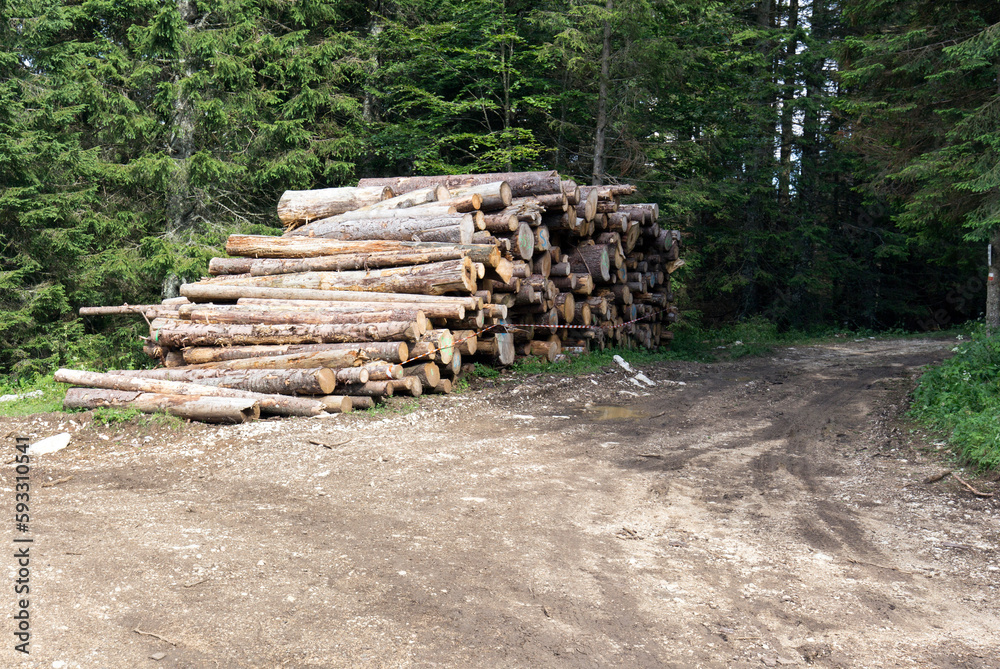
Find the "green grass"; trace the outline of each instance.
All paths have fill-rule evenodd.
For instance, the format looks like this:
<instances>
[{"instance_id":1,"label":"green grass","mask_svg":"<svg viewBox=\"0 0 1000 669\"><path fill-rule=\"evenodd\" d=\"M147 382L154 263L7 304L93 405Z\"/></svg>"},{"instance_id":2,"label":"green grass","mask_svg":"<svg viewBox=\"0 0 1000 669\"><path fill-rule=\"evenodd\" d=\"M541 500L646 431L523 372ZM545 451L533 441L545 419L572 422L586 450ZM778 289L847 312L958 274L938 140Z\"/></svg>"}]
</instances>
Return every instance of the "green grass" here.
<instances>
[{"instance_id":1,"label":"green grass","mask_svg":"<svg viewBox=\"0 0 1000 669\"><path fill-rule=\"evenodd\" d=\"M135 409L124 409L100 407L94 410L94 422L106 426L116 425L131 421L144 415L143 413Z\"/></svg>"},{"instance_id":2,"label":"green grass","mask_svg":"<svg viewBox=\"0 0 1000 669\"><path fill-rule=\"evenodd\" d=\"M927 368L914 392L910 413L919 422L932 429L943 433L950 446L962 461L983 471L1000 467L1000 334L989 337L982 330L972 335L972 340L958 342L954 349L955 355L941 364Z\"/></svg>"},{"instance_id":3,"label":"green grass","mask_svg":"<svg viewBox=\"0 0 1000 669\"><path fill-rule=\"evenodd\" d=\"M67 387L64 383L55 383L52 374L36 376L25 380L9 383L0 383L0 395L33 395L19 400L0 402L0 416L21 416L39 413L61 411Z\"/></svg>"}]
</instances>

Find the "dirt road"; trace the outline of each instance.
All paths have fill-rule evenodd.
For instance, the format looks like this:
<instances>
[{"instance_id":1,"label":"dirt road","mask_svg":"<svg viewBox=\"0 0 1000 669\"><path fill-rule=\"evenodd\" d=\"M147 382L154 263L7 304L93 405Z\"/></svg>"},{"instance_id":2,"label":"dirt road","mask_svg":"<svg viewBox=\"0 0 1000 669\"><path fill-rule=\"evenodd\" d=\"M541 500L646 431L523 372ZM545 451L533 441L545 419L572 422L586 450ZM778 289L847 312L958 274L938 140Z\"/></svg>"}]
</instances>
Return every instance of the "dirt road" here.
<instances>
[{"instance_id":1,"label":"dirt road","mask_svg":"<svg viewBox=\"0 0 1000 669\"><path fill-rule=\"evenodd\" d=\"M8 591L0 665L43 667L873 667L1000 667L1000 517L997 499L976 498L952 478L923 483L944 466L896 419L920 366L947 356L951 341L926 340L858 341L781 351L770 357L707 365L671 362L641 369L657 386L640 388L619 368L573 379L544 376L493 382L459 396L424 398L412 413L286 420L228 427L81 424L89 413L0 420L11 453L15 433L46 436L64 428L74 432L70 448L32 463L32 654L26 662L13 651L13 594ZM3 467L4 505L13 506L12 466ZM11 584L15 561L6 559Z\"/></svg>"}]
</instances>

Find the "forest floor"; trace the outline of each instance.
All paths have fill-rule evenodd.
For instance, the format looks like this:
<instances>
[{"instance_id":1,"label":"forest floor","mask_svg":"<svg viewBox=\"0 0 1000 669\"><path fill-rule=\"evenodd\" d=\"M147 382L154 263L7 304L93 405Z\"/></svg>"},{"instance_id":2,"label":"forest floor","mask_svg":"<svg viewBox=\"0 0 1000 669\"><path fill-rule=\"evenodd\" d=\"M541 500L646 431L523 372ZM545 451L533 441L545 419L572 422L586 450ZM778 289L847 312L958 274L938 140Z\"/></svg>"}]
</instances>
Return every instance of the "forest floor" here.
<instances>
[{"instance_id":1,"label":"forest floor","mask_svg":"<svg viewBox=\"0 0 1000 669\"><path fill-rule=\"evenodd\" d=\"M68 449L32 459L31 656L15 664L12 592L8 590L0 665L40 667L805 667L1000 667L1000 497L976 497L953 474L930 484L926 480L952 467L901 415L921 366L947 357L954 339L845 340L778 350L770 356L715 363L665 362L642 367L657 386L639 389L618 366L575 378L541 375L482 380L462 395L424 397L403 409L222 427L146 420L102 427L87 413L0 418L0 431L13 454L14 436L74 432ZM13 506L12 464L3 466L4 504ZM995 479L962 477L980 491L998 489ZM14 561L8 556L6 574L14 581Z\"/></svg>"}]
</instances>

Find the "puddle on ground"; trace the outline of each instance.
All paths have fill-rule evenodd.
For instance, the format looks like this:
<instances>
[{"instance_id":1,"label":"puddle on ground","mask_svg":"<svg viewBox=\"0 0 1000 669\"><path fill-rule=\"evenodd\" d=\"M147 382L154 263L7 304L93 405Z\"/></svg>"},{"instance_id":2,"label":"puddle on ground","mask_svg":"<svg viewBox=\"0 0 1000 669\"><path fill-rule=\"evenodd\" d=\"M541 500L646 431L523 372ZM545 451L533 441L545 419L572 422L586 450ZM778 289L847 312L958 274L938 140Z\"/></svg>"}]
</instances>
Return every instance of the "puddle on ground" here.
<instances>
[{"instance_id":1,"label":"puddle on ground","mask_svg":"<svg viewBox=\"0 0 1000 669\"><path fill-rule=\"evenodd\" d=\"M618 406L593 406L588 408L588 412L595 414L595 420L610 420L640 418L649 418L650 414L646 412L640 411L626 407Z\"/></svg>"}]
</instances>

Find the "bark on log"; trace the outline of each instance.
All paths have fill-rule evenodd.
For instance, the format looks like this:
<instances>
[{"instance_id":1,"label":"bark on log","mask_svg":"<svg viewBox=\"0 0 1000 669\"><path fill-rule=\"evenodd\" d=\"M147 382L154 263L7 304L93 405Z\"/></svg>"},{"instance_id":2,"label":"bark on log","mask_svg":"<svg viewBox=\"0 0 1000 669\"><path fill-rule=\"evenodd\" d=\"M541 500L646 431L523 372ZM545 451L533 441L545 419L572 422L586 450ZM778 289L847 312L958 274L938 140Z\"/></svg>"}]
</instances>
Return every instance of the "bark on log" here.
<instances>
[{"instance_id":1,"label":"bark on log","mask_svg":"<svg viewBox=\"0 0 1000 669\"><path fill-rule=\"evenodd\" d=\"M466 245L390 240L341 240L294 237L278 237L259 235L231 235L228 239L226 248L229 255L253 258L296 259L347 254L359 255L396 252L463 250L477 262L488 262L492 255L492 251L479 245Z\"/></svg>"},{"instance_id":2,"label":"bark on log","mask_svg":"<svg viewBox=\"0 0 1000 669\"><path fill-rule=\"evenodd\" d=\"M543 252L535 255L533 259L533 267L535 274L537 274L547 278L551 275L551 266L552 268L551 255L547 252Z\"/></svg>"},{"instance_id":3,"label":"bark on log","mask_svg":"<svg viewBox=\"0 0 1000 669\"><path fill-rule=\"evenodd\" d=\"M383 361L376 361L363 364L362 368L368 372L368 381L392 380L402 378L404 374L402 366L398 364L387 363ZM340 379L340 372L346 370L338 370L338 382Z\"/></svg>"},{"instance_id":4,"label":"bark on log","mask_svg":"<svg viewBox=\"0 0 1000 669\"><path fill-rule=\"evenodd\" d=\"M316 398L323 403L326 411L329 413L349 413L355 408L353 400L350 396L342 395L328 395Z\"/></svg>"},{"instance_id":5,"label":"bark on log","mask_svg":"<svg viewBox=\"0 0 1000 669\"><path fill-rule=\"evenodd\" d=\"M54 377L57 382L102 389L173 395L188 395L239 398L256 401L261 412L277 415L294 416L307 416L320 415L324 410L322 404L312 399L284 395L266 394L187 382L171 381L150 378L130 377L77 370L60 369L56 371Z\"/></svg>"},{"instance_id":6,"label":"bark on log","mask_svg":"<svg viewBox=\"0 0 1000 669\"><path fill-rule=\"evenodd\" d=\"M609 253L607 245L584 245L577 248L571 256L569 261L574 273L586 273L591 275L595 281L609 282L611 278Z\"/></svg>"},{"instance_id":7,"label":"bark on log","mask_svg":"<svg viewBox=\"0 0 1000 669\"><path fill-rule=\"evenodd\" d=\"M405 377L412 377L417 379L425 391L429 391L435 387L441 379L440 369L437 364L431 362L407 366L403 368Z\"/></svg>"},{"instance_id":8,"label":"bark on log","mask_svg":"<svg viewBox=\"0 0 1000 669\"><path fill-rule=\"evenodd\" d=\"M268 307L278 309L301 308L309 308L326 311L359 313L364 312L376 312L394 310L405 310L422 311L427 318L443 318L456 319L465 317L466 309L460 305L448 303L417 302L411 303L395 302L391 303L381 302L372 303L310 300L277 300L257 298L240 298L237 306L251 306Z\"/></svg>"},{"instance_id":9,"label":"bark on log","mask_svg":"<svg viewBox=\"0 0 1000 669\"><path fill-rule=\"evenodd\" d=\"M445 365L450 364L454 350L454 338L450 330L446 329L431 330L411 346L409 362L425 359L429 361L435 361Z\"/></svg>"},{"instance_id":10,"label":"bark on log","mask_svg":"<svg viewBox=\"0 0 1000 669\"><path fill-rule=\"evenodd\" d=\"M399 216L351 220L325 219L292 231L290 236L303 236L345 240L365 240L438 241L428 238L435 229L448 229L449 233L455 231L459 243L467 244L471 242L472 236L475 231L475 221L472 215L455 213L435 216ZM413 212L410 209L388 211Z\"/></svg>"},{"instance_id":11,"label":"bark on log","mask_svg":"<svg viewBox=\"0 0 1000 669\"><path fill-rule=\"evenodd\" d=\"M576 207L576 213L577 217L589 222L593 220L597 212L598 196L596 191L592 189L584 193L584 188L581 187L580 199Z\"/></svg>"},{"instance_id":12,"label":"bark on log","mask_svg":"<svg viewBox=\"0 0 1000 669\"><path fill-rule=\"evenodd\" d=\"M403 379L388 381L386 383L391 384L394 389L394 394L398 395L407 394L417 398L423 394L423 387L419 380L414 377L407 377Z\"/></svg>"},{"instance_id":13,"label":"bark on log","mask_svg":"<svg viewBox=\"0 0 1000 669\"><path fill-rule=\"evenodd\" d=\"M564 292L560 292L555 299L556 308L558 309L561 321L566 324L573 323L576 316L576 302L572 293Z\"/></svg>"},{"instance_id":14,"label":"bark on log","mask_svg":"<svg viewBox=\"0 0 1000 669\"><path fill-rule=\"evenodd\" d=\"M149 318L162 317L169 317L176 314L180 305L122 305L118 306L81 307L78 314L82 317L111 315L132 314L136 314L145 315Z\"/></svg>"},{"instance_id":15,"label":"bark on log","mask_svg":"<svg viewBox=\"0 0 1000 669\"><path fill-rule=\"evenodd\" d=\"M335 373L335 378L339 384L361 384L366 383L371 380L369 371L363 367L352 367L348 368L337 369Z\"/></svg>"},{"instance_id":16,"label":"bark on log","mask_svg":"<svg viewBox=\"0 0 1000 669\"><path fill-rule=\"evenodd\" d=\"M533 274L533 260L528 260L526 261L513 261L513 276L518 278L525 279Z\"/></svg>"},{"instance_id":17,"label":"bark on log","mask_svg":"<svg viewBox=\"0 0 1000 669\"><path fill-rule=\"evenodd\" d=\"M292 355L322 353L330 353L324 358L325 364L318 364L314 367L336 368L353 366L369 360L380 360L397 364L408 357L409 349L405 342L373 342L369 343L292 345L261 345L221 347L192 347L184 351L184 362L191 365L257 358Z\"/></svg>"},{"instance_id":18,"label":"bark on log","mask_svg":"<svg viewBox=\"0 0 1000 669\"><path fill-rule=\"evenodd\" d=\"M441 184L436 184L426 188L420 189L396 196L368 206L367 210L382 210L410 208L435 202L443 202L449 198L449 191Z\"/></svg>"},{"instance_id":19,"label":"bark on log","mask_svg":"<svg viewBox=\"0 0 1000 669\"><path fill-rule=\"evenodd\" d=\"M233 285L276 288L419 294L426 295L442 295L450 291L476 292L476 284L473 263L468 257L460 259L407 267L393 267L369 271L325 272L310 272L241 278L222 277L205 281L201 285Z\"/></svg>"},{"instance_id":20,"label":"bark on log","mask_svg":"<svg viewBox=\"0 0 1000 669\"><path fill-rule=\"evenodd\" d=\"M561 351L561 343L557 336L550 339L542 341L538 340L533 340L526 345L524 351L525 355L540 357L545 359L550 362L554 361L556 357Z\"/></svg>"},{"instance_id":21,"label":"bark on log","mask_svg":"<svg viewBox=\"0 0 1000 669\"><path fill-rule=\"evenodd\" d=\"M457 207L456 202L472 196L478 196L480 200L480 205L473 208L485 211L491 211L501 210L510 205L513 197L510 185L504 181L497 181L451 190L449 202Z\"/></svg>"},{"instance_id":22,"label":"bark on log","mask_svg":"<svg viewBox=\"0 0 1000 669\"><path fill-rule=\"evenodd\" d=\"M575 182L571 180L564 180L561 182L562 190L567 199L567 204L574 208L579 203L581 195L579 185Z\"/></svg>"},{"instance_id":23,"label":"bark on log","mask_svg":"<svg viewBox=\"0 0 1000 669\"><path fill-rule=\"evenodd\" d=\"M389 186L397 193L404 193L438 183L444 184L449 190L500 181L507 182L511 189L513 197L519 197L547 193L561 192L560 176L554 171L547 172L526 172L479 174L377 178L368 178L359 180L359 187Z\"/></svg>"},{"instance_id":24,"label":"bark on log","mask_svg":"<svg viewBox=\"0 0 1000 669\"><path fill-rule=\"evenodd\" d=\"M394 390L393 381L370 381L364 384L352 384L341 386L340 391L342 394L351 396L356 395L375 397L392 397Z\"/></svg>"},{"instance_id":25,"label":"bark on log","mask_svg":"<svg viewBox=\"0 0 1000 669\"><path fill-rule=\"evenodd\" d=\"M225 275L233 275L250 273L253 262L251 258L219 258L217 257L210 260L208 268L209 274L214 276Z\"/></svg>"},{"instance_id":26,"label":"bark on log","mask_svg":"<svg viewBox=\"0 0 1000 669\"><path fill-rule=\"evenodd\" d=\"M390 187L357 188L347 187L296 191L285 191L279 200L277 207L277 215L285 227L302 224L365 207L395 196Z\"/></svg>"},{"instance_id":27,"label":"bark on log","mask_svg":"<svg viewBox=\"0 0 1000 669\"><path fill-rule=\"evenodd\" d=\"M505 366L513 364L516 358L516 353L512 335L509 333L498 333L492 338L479 340L477 349L478 353L494 358L500 364Z\"/></svg>"},{"instance_id":28,"label":"bark on log","mask_svg":"<svg viewBox=\"0 0 1000 669\"><path fill-rule=\"evenodd\" d=\"M299 369L237 370L177 368L169 369L160 368L149 370L119 370L108 372L114 375L175 381L230 388L268 394L327 395L336 388L337 376L332 370L323 368Z\"/></svg>"},{"instance_id":29,"label":"bark on log","mask_svg":"<svg viewBox=\"0 0 1000 669\"><path fill-rule=\"evenodd\" d=\"M199 305L188 305L183 308L182 318L193 323L220 324L228 323L237 324L276 324L360 324L399 321L413 322L417 327L418 335L427 330L428 321L424 311L410 308L397 308L377 310L356 310L324 309L317 307L292 306L250 305L243 304L207 307Z\"/></svg>"},{"instance_id":30,"label":"bark on log","mask_svg":"<svg viewBox=\"0 0 1000 669\"><path fill-rule=\"evenodd\" d=\"M229 346L259 344L283 344L336 343L382 341L404 341L418 338L417 327L411 322L395 322L364 324L342 324L328 325L296 324L290 325L204 324L162 319L155 319L151 325L151 339L155 343L177 348L192 346Z\"/></svg>"},{"instance_id":31,"label":"bark on log","mask_svg":"<svg viewBox=\"0 0 1000 669\"><path fill-rule=\"evenodd\" d=\"M175 395L89 388L69 388L63 403L64 409L130 408L146 413L166 413L185 419L213 423L235 424L257 419L260 415L259 405L256 401L243 398L195 396L189 395Z\"/></svg>"},{"instance_id":32,"label":"bark on log","mask_svg":"<svg viewBox=\"0 0 1000 669\"><path fill-rule=\"evenodd\" d=\"M456 353L461 352L463 355L470 356L476 353L478 338L478 330L454 330L452 332Z\"/></svg>"},{"instance_id":33,"label":"bark on log","mask_svg":"<svg viewBox=\"0 0 1000 669\"><path fill-rule=\"evenodd\" d=\"M488 214L484 217L485 228L488 232L503 234L516 231L520 222L516 215L508 213L499 212Z\"/></svg>"},{"instance_id":34,"label":"bark on log","mask_svg":"<svg viewBox=\"0 0 1000 669\"><path fill-rule=\"evenodd\" d=\"M475 262L482 263L494 268L501 262L501 254L497 246L466 246L456 245L449 247L441 244L441 248L431 249L408 249L397 251L357 254L343 254L297 259L265 259L249 260L249 273L253 276L260 276L317 271L347 271L374 268L399 267L425 264L469 257Z\"/></svg>"},{"instance_id":35,"label":"bark on log","mask_svg":"<svg viewBox=\"0 0 1000 669\"><path fill-rule=\"evenodd\" d=\"M466 297L350 291L338 291L303 289L295 289L205 284L183 284L180 291L192 297L194 302L202 303L213 300L263 299L276 300L301 300L372 304L437 304L460 305L467 309L479 309L479 302L476 298Z\"/></svg>"}]
</instances>

